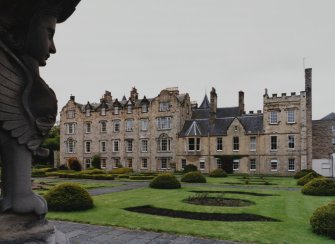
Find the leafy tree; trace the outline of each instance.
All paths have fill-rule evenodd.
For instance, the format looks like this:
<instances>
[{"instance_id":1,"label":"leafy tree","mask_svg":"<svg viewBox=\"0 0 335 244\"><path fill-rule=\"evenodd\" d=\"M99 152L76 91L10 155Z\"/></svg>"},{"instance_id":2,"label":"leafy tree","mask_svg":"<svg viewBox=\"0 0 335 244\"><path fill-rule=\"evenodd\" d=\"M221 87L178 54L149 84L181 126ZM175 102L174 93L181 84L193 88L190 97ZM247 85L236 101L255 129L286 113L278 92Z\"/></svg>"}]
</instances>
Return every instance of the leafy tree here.
<instances>
[{"instance_id":1,"label":"leafy tree","mask_svg":"<svg viewBox=\"0 0 335 244\"><path fill-rule=\"evenodd\" d=\"M101 169L101 159L100 155L94 155L92 159L92 162L91 163L93 168Z\"/></svg>"}]
</instances>

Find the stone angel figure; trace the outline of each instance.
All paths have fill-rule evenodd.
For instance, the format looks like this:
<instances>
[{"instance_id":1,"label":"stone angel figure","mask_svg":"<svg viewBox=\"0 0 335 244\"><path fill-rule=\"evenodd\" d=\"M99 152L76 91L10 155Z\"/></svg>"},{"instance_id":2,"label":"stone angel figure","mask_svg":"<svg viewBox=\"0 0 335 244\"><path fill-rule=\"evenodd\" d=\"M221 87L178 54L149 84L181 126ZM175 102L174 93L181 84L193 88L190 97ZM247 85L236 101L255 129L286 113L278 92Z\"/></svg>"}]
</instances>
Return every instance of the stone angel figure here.
<instances>
[{"instance_id":1,"label":"stone angel figure","mask_svg":"<svg viewBox=\"0 0 335 244\"><path fill-rule=\"evenodd\" d=\"M45 199L31 191L31 164L33 155L47 156L49 151L39 146L55 122L57 111L57 100L54 92L39 75L39 66L46 66L46 60L57 51L53 40L56 24L64 22L74 11L80 0L0 0L0 152L2 164L2 185L0 203L0 212L10 211L17 214L34 213L39 216L44 216L47 212L47 205Z\"/></svg>"}]
</instances>

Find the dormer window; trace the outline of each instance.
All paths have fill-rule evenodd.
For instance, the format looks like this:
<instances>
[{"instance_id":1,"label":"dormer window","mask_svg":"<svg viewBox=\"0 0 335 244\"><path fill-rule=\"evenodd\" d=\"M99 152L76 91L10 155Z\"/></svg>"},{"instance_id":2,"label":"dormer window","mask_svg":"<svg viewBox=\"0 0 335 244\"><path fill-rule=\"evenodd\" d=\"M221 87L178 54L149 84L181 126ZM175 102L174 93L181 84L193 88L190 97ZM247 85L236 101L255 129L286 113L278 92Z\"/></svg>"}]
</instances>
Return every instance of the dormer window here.
<instances>
[{"instance_id":1,"label":"dormer window","mask_svg":"<svg viewBox=\"0 0 335 244\"><path fill-rule=\"evenodd\" d=\"M132 105L128 105L127 108L127 113L130 113L128 114L132 113Z\"/></svg>"},{"instance_id":2,"label":"dormer window","mask_svg":"<svg viewBox=\"0 0 335 244\"><path fill-rule=\"evenodd\" d=\"M148 111L148 105L146 104L142 104L142 113L147 113Z\"/></svg>"},{"instance_id":3,"label":"dormer window","mask_svg":"<svg viewBox=\"0 0 335 244\"><path fill-rule=\"evenodd\" d=\"M87 117L91 116L91 110L90 109L86 109L85 116L86 114L86 118Z\"/></svg>"},{"instance_id":4,"label":"dormer window","mask_svg":"<svg viewBox=\"0 0 335 244\"><path fill-rule=\"evenodd\" d=\"M115 115L119 114L119 107L117 106L115 107L114 108L114 113Z\"/></svg>"},{"instance_id":5,"label":"dormer window","mask_svg":"<svg viewBox=\"0 0 335 244\"><path fill-rule=\"evenodd\" d=\"M106 108L101 108L101 115L104 116L106 115Z\"/></svg>"}]
</instances>

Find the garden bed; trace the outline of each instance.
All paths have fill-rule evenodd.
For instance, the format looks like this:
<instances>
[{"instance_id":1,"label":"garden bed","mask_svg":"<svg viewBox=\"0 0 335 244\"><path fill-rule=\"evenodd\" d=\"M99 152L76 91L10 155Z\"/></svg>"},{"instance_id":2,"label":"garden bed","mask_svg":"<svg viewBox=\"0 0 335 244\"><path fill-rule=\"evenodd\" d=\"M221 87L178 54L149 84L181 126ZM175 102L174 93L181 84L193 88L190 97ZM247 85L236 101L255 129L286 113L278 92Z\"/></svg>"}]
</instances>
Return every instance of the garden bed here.
<instances>
[{"instance_id":1,"label":"garden bed","mask_svg":"<svg viewBox=\"0 0 335 244\"><path fill-rule=\"evenodd\" d=\"M216 213L194 212L190 212L186 211L176 210L161 208L157 208L150 205L146 205L142 206L125 208L125 210L138 213L142 213L152 215L162 216L175 218L179 218L195 220L212 221L231 221L235 222L240 221L261 221L276 222L280 222L280 220L272 218L254 214L238 213Z\"/></svg>"},{"instance_id":2,"label":"garden bed","mask_svg":"<svg viewBox=\"0 0 335 244\"><path fill-rule=\"evenodd\" d=\"M211 206L215 206L236 207L242 207L249 206L255 204L255 202L247 200L230 198L225 198L222 196L210 196L209 197L207 193L203 193L195 196L192 196L182 201L191 204L200 205Z\"/></svg>"},{"instance_id":3,"label":"garden bed","mask_svg":"<svg viewBox=\"0 0 335 244\"><path fill-rule=\"evenodd\" d=\"M253 192L237 191L209 191L197 190L193 190L189 192L198 193L208 193L208 194L212 193L229 194L239 194L243 195L258 196L280 196L278 195L271 194L259 193Z\"/></svg>"}]
</instances>

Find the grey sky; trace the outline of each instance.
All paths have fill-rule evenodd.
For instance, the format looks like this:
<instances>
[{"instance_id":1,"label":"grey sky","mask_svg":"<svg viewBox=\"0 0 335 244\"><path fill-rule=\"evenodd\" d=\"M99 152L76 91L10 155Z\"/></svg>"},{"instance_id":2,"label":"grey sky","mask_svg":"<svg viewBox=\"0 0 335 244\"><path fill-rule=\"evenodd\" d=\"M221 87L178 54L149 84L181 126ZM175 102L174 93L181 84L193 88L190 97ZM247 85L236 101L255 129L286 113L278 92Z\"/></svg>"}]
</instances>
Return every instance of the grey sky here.
<instances>
[{"instance_id":1,"label":"grey sky","mask_svg":"<svg viewBox=\"0 0 335 244\"><path fill-rule=\"evenodd\" d=\"M246 111L261 109L264 89L268 87L269 93L298 92L304 90L303 58L308 57L308 66L313 67L313 119L319 119L331 112L335 112L335 108L333 104L335 85L333 74L335 70L335 0L329 0L102 0L82 0L74 15L66 22L57 26L55 38L57 53L50 58L46 67L41 69L42 76L55 91L59 101L59 111L65 104L73 93L79 103L98 102L105 90L111 91L114 98L121 98L125 94L128 98L132 85L138 89L140 96L155 97L162 88L178 86L181 93L188 92L192 100L196 100L200 104L206 92L210 92L212 85L216 88L219 106L237 106L238 90L244 90Z\"/></svg>"}]
</instances>

